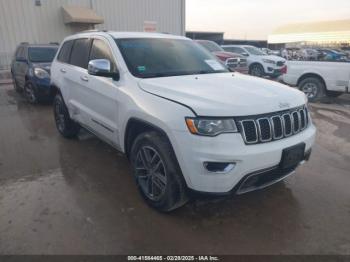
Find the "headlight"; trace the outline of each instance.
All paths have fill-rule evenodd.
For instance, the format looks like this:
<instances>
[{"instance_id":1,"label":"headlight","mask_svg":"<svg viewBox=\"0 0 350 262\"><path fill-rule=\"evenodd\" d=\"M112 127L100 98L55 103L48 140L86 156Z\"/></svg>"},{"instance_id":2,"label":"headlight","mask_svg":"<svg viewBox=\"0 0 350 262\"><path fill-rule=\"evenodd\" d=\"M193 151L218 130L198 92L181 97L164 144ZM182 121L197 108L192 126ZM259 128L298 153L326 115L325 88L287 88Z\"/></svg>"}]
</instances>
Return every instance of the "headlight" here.
<instances>
[{"instance_id":1,"label":"headlight","mask_svg":"<svg viewBox=\"0 0 350 262\"><path fill-rule=\"evenodd\" d=\"M43 79L50 78L50 76L48 72L41 68L35 68L34 71L34 75L40 79Z\"/></svg>"},{"instance_id":2,"label":"headlight","mask_svg":"<svg viewBox=\"0 0 350 262\"><path fill-rule=\"evenodd\" d=\"M263 59L263 62L271 64L276 64L276 62L272 60L268 59Z\"/></svg>"},{"instance_id":3,"label":"headlight","mask_svg":"<svg viewBox=\"0 0 350 262\"><path fill-rule=\"evenodd\" d=\"M186 123L189 130L192 134L200 135L205 136L216 136L222 133L233 133L238 132L238 130L234 120L230 118L221 119L215 118L186 118Z\"/></svg>"}]
</instances>

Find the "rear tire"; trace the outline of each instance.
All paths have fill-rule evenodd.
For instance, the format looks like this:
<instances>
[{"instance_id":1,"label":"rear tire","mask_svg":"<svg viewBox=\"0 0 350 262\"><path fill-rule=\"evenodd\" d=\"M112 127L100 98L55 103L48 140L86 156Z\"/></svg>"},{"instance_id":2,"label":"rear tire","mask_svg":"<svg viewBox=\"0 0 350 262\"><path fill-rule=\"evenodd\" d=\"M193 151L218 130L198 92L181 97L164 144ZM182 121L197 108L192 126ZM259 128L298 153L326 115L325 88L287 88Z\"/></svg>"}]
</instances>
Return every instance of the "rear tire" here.
<instances>
[{"instance_id":1,"label":"rear tire","mask_svg":"<svg viewBox=\"0 0 350 262\"><path fill-rule=\"evenodd\" d=\"M308 77L304 79L298 84L299 89L307 95L309 101L312 102L316 102L324 98L326 89L324 83L319 78L315 77Z\"/></svg>"},{"instance_id":2,"label":"rear tire","mask_svg":"<svg viewBox=\"0 0 350 262\"><path fill-rule=\"evenodd\" d=\"M55 121L57 129L63 137L68 138L75 138L78 134L80 130L80 125L71 119L67 108L64 102L63 98L61 94L57 94L55 98L54 99L54 113Z\"/></svg>"},{"instance_id":3,"label":"rear tire","mask_svg":"<svg viewBox=\"0 0 350 262\"><path fill-rule=\"evenodd\" d=\"M139 190L142 196L151 207L163 212L169 212L184 205L188 200L185 183L179 166L171 145L166 137L152 131L140 134L135 140L132 146L130 156L134 176Z\"/></svg>"}]
</instances>

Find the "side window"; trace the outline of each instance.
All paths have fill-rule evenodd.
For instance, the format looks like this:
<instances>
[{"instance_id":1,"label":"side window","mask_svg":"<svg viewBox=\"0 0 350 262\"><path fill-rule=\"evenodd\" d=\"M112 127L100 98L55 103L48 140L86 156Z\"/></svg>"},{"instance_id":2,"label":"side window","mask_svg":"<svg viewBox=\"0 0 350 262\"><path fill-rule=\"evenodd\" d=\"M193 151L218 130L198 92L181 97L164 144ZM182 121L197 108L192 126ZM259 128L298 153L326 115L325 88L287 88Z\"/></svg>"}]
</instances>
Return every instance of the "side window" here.
<instances>
[{"instance_id":1,"label":"side window","mask_svg":"<svg viewBox=\"0 0 350 262\"><path fill-rule=\"evenodd\" d=\"M64 63L69 63L69 59L70 57L71 51L74 41L70 40L71 41L66 41L63 45L58 55L57 60Z\"/></svg>"},{"instance_id":2,"label":"side window","mask_svg":"<svg viewBox=\"0 0 350 262\"><path fill-rule=\"evenodd\" d=\"M23 47L19 47L16 52L16 60L19 59L23 59L24 57L24 48Z\"/></svg>"},{"instance_id":3,"label":"side window","mask_svg":"<svg viewBox=\"0 0 350 262\"><path fill-rule=\"evenodd\" d=\"M112 71L115 71L116 69L115 59L114 58L110 49L110 48L107 43L99 39L94 39L93 42L90 54L90 60L101 59L106 59L110 61L111 63L111 67Z\"/></svg>"},{"instance_id":4,"label":"side window","mask_svg":"<svg viewBox=\"0 0 350 262\"><path fill-rule=\"evenodd\" d=\"M77 39L76 41L75 39L73 46L70 59L70 64L86 69L87 69L89 60L90 46L91 40L89 39Z\"/></svg>"},{"instance_id":5,"label":"side window","mask_svg":"<svg viewBox=\"0 0 350 262\"><path fill-rule=\"evenodd\" d=\"M245 52L242 48L236 47L234 47L234 50L236 51L233 51L239 54L241 54Z\"/></svg>"}]
</instances>

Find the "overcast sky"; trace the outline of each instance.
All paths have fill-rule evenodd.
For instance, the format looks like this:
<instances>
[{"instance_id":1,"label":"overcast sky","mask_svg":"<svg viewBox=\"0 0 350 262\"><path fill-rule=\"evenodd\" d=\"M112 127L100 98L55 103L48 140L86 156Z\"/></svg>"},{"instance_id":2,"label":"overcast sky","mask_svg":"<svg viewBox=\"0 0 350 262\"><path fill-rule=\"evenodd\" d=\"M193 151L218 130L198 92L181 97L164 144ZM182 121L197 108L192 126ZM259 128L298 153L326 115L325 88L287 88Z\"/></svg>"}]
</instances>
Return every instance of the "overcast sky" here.
<instances>
[{"instance_id":1,"label":"overcast sky","mask_svg":"<svg viewBox=\"0 0 350 262\"><path fill-rule=\"evenodd\" d=\"M191 31L220 31L225 33L225 38L248 39L267 39L268 34L272 32L277 27L285 24L302 22L331 20L350 19L350 0L186 0L186 30Z\"/></svg>"}]
</instances>

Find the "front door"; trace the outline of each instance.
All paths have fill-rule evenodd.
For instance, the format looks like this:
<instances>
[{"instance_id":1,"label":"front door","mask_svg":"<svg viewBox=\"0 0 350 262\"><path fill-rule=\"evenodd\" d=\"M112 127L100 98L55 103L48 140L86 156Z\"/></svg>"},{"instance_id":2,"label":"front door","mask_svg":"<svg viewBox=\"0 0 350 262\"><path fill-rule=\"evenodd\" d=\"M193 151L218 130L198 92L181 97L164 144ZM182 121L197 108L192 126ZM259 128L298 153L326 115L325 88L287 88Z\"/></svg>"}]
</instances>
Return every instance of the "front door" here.
<instances>
[{"instance_id":1,"label":"front door","mask_svg":"<svg viewBox=\"0 0 350 262\"><path fill-rule=\"evenodd\" d=\"M87 80L86 91L84 94L86 106L89 110L89 124L91 128L106 139L115 146L119 147L120 143L119 139L118 118L119 93L118 82L110 78L96 76L90 75L86 75ZM111 69L112 71L117 69L115 60L110 47L108 41L102 38L94 38L92 44L89 60L102 59L108 59L111 63Z\"/></svg>"}]
</instances>

